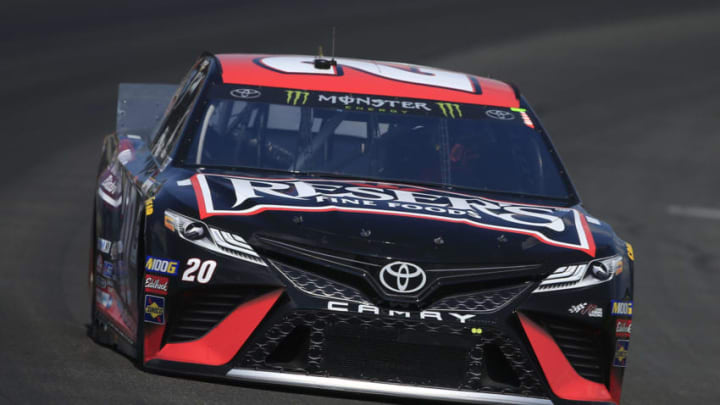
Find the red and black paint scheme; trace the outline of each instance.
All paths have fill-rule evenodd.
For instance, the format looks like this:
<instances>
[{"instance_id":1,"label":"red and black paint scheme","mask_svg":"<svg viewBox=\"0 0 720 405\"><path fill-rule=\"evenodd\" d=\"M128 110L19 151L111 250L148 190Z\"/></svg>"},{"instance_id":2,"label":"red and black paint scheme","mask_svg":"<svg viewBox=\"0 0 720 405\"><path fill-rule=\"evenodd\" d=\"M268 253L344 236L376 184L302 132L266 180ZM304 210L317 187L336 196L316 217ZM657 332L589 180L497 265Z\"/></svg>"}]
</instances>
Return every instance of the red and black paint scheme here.
<instances>
[{"instance_id":1,"label":"red and black paint scheme","mask_svg":"<svg viewBox=\"0 0 720 405\"><path fill-rule=\"evenodd\" d=\"M92 337L131 356L145 369L245 381L460 402L538 404L619 403L631 332L634 254L630 245L616 236L608 224L589 216L581 204L548 137L531 108L516 89L499 81L431 68L349 59L331 61L299 56L203 54L179 85L120 85L117 132L105 138L98 178L91 247ZM452 173L463 174L462 160L468 150L446 130L473 120L498 123L511 120L543 147L542 174L523 166L519 189L475 188L449 180ZM441 137L412 175L390 175L397 161L413 165L413 144L421 142L428 121L437 122ZM356 149L359 161L370 155L374 176L331 170L332 154ZM392 138L402 125L395 117L413 121L403 148L412 152L401 158L392 154ZM495 165L487 176L500 184L510 169ZM326 171L301 169L319 157L324 155ZM545 195L532 188L539 184L564 192ZM348 122L344 139L334 139L329 127L340 135L343 119ZM424 173L438 155L439 175ZM215 125L225 116L230 129L223 135ZM299 137L297 152L287 146L290 135ZM232 163L243 154L258 165ZM375 129L364 136L351 131L357 127ZM213 146L210 140L237 139Z\"/></svg>"}]
</instances>

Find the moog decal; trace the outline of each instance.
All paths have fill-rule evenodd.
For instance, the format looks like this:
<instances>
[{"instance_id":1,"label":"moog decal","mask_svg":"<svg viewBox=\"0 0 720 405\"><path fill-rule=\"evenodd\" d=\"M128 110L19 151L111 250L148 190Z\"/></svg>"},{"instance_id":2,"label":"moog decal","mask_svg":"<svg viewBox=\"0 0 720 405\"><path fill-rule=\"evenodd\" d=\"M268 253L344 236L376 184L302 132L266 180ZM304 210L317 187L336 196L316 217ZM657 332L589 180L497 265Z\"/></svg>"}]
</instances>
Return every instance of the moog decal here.
<instances>
[{"instance_id":1,"label":"moog decal","mask_svg":"<svg viewBox=\"0 0 720 405\"><path fill-rule=\"evenodd\" d=\"M212 216L245 216L259 214L266 211L326 212L331 211L400 216L421 219L456 223L480 228L527 235L535 238L545 244L582 251L594 257L595 245L584 216L577 209L528 205L497 201L464 194L445 192L419 187L410 189L387 183L367 183L332 180L262 179L211 174L196 174L191 179L198 203L200 219Z\"/></svg>"}]
</instances>

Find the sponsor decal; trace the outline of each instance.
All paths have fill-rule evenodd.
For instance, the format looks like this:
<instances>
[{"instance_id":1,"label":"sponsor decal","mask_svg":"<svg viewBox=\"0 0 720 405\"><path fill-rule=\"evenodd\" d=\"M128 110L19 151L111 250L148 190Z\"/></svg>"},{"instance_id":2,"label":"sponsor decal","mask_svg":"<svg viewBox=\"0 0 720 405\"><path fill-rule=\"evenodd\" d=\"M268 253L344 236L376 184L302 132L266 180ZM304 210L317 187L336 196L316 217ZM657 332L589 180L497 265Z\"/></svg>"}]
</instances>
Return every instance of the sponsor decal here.
<instances>
[{"instance_id":1,"label":"sponsor decal","mask_svg":"<svg viewBox=\"0 0 720 405\"><path fill-rule=\"evenodd\" d=\"M327 310L339 312L348 312L380 316L397 317L409 319L418 319L423 320L430 319L440 321L449 320L458 322L463 324L476 316L473 314L439 311L423 311L419 312L390 310L382 309L376 306L368 304L358 304L340 301L327 301Z\"/></svg>"},{"instance_id":2,"label":"sponsor decal","mask_svg":"<svg viewBox=\"0 0 720 405\"><path fill-rule=\"evenodd\" d=\"M112 246L112 242L102 238L98 238L97 243L97 249L101 252L106 254L110 254Z\"/></svg>"},{"instance_id":3,"label":"sponsor decal","mask_svg":"<svg viewBox=\"0 0 720 405\"><path fill-rule=\"evenodd\" d=\"M208 174L196 174L190 179L196 196L201 219L219 215L255 215L267 211L325 212L336 211L367 214L403 216L411 218L455 223L480 228L527 235L545 244L582 251L591 256L595 256L595 244L583 214L571 208L519 204L488 199L472 195L416 187L411 189L388 183L363 183L335 180L307 180L287 179L270 181L255 178Z\"/></svg>"},{"instance_id":4,"label":"sponsor decal","mask_svg":"<svg viewBox=\"0 0 720 405\"><path fill-rule=\"evenodd\" d=\"M123 252L123 248L124 246L122 241L118 241L114 243L113 242L110 252L111 257L114 258L118 258Z\"/></svg>"},{"instance_id":5,"label":"sponsor decal","mask_svg":"<svg viewBox=\"0 0 720 405\"><path fill-rule=\"evenodd\" d=\"M626 367L627 358L628 354L629 346L629 340L617 340L613 362L613 367Z\"/></svg>"},{"instance_id":6,"label":"sponsor decal","mask_svg":"<svg viewBox=\"0 0 720 405\"><path fill-rule=\"evenodd\" d=\"M631 244L626 242L626 246L628 258L632 261L634 261L634 252L633 248Z\"/></svg>"},{"instance_id":7,"label":"sponsor decal","mask_svg":"<svg viewBox=\"0 0 720 405\"><path fill-rule=\"evenodd\" d=\"M148 292L163 295L167 295L169 282L169 278L150 274L145 276L145 291Z\"/></svg>"},{"instance_id":8,"label":"sponsor decal","mask_svg":"<svg viewBox=\"0 0 720 405\"><path fill-rule=\"evenodd\" d=\"M616 337L629 338L631 334L632 320L628 319L616 319Z\"/></svg>"},{"instance_id":9,"label":"sponsor decal","mask_svg":"<svg viewBox=\"0 0 720 405\"><path fill-rule=\"evenodd\" d=\"M373 111L380 112L401 113L405 114L409 111L414 110L424 112L429 112L433 111L427 102L409 100L382 98L375 96L351 95L334 95L327 93L321 93L317 95L317 103L336 105L340 105L346 109L352 109L373 112Z\"/></svg>"},{"instance_id":10,"label":"sponsor decal","mask_svg":"<svg viewBox=\"0 0 720 405\"><path fill-rule=\"evenodd\" d=\"M603 312L602 308L594 304L585 303L587 302L571 306L567 311L572 314L583 315L587 315L588 317L599 318L603 318Z\"/></svg>"},{"instance_id":11,"label":"sponsor decal","mask_svg":"<svg viewBox=\"0 0 720 405\"><path fill-rule=\"evenodd\" d=\"M524 124L529 127L534 129L535 127L532 121L524 108L511 108L511 111L517 112L520 114ZM588 218L588 221L591 221L591 223L593 219L595 224L600 225L599 221L593 218L592 219Z\"/></svg>"},{"instance_id":12,"label":"sponsor decal","mask_svg":"<svg viewBox=\"0 0 720 405\"><path fill-rule=\"evenodd\" d=\"M230 91L230 95L236 98L243 99L254 99L260 97L262 93L259 90L247 88L241 88Z\"/></svg>"},{"instance_id":13,"label":"sponsor decal","mask_svg":"<svg viewBox=\"0 0 720 405\"><path fill-rule=\"evenodd\" d=\"M95 278L95 282L96 286L102 289L108 287L108 280L105 278L101 276Z\"/></svg>"},{"instance_id":14,"label":"sponsor decal","mask_svg":"<svg viewBox=\"0 0 720 405\"><path fill-rule=\"evenodd\" d=\"M513 113L504 110L500 110L494 109L492 110L488 110L487 109L486 114L488 117L500 120L513 120L515 117Z\"/></svg>"},{"instance_id":15,"label":"sponsor decal","mask_svg":"<svg viewBox=\"0 0 720 405\"><path fill-rule=\"evenodd\" d=\"M105 324L110 327L122 337L133 344L133 339L129 337L136 335L135 323L137 322L135 318L127 309L123 307L123 300L117 296L116 290L109 286L105 289L96 288L96 303L98 307L102 309L97 315L105 320Z\"/></svg>"},{"instance_id":16,"label":"sponsor decal","mask_svg":"<svg viewBox=\"0 0 720 405\"><path fill-rule=\"evenodd\" d=\"M145 322L160 324L165 324L165 315L164 311L165 305L165 298L160 296L150 295L145 295L145 301L144 318Z\"/></svg>"},{"instance_id":17,"label":"sponsor decal","mask_svg":"<svg viewBox=\"0 0 720 405\"><path fill-rule=\"evenodd\" d=\"M618 301L613 300L612 303L611 315L626 316L632 317L632 305L633 305L632 301Z\"/></svg>"},{"instance_id":18,"label":"sponsor decal","mask_svg":"<svg viewBox=\"0 0 720 405\"><path fill-rule=\"evenodd\" d=\"M178 267L178 262L166 259L151 257L153 256L146 256L145 263L145 269L149 272L162 274L174 276L177 275Z\"/></svg>"},{"instance_id":19,"label":"sponsor decal","mask_svg":"<svg viewBox=\"0 0 720 405\"><path fill-rule=\"evenodd\" d=\"M154 210L154 201L155 197L150 197L152 198L148 198L145 202L145 212L146 216L150 216L153 214Z\"/></svg>"},{"instance_id":20,"label":"sponsor decal","mask_svg":"<svg viewBox=\"0 0 720 405\"><path fill-rule=\"evenodd\" d=\"M310 93L306 91L296 90L285 90L287 96L286 103L290 105L303 105L307 103L308 97Z\"/></svg>"},{"instance_id":21,"label":"sponsor decal","mask_svg":"<svg viewBox=\"0 0 720 405\"><path fill-rule=\"evenodd\" d=\"M383 287L395 293L408 294L416 292L420 290L425 286L427 279L426 275L422 268L412 263L402 262L397 261L386 265L381 269L378 277Z\"/></svg>"},{"instance_id":22,"label":"sponsor decal","mask_svg":"<svg viewBox=\"0 0 720 405\"><path fill-rule=\"evenodd\" d=\"M100 289L96 289L96 297L97 301L102 307L106 309L110 309L112 307L113 303L112 297L111 294L105 291Z\"/></svg>"},{"instance_id":23,"label":"sponsor decal","mask_svg":"<svg viewBox=\"0 0 720 405\"><path fill-rule=\"evenodd\" d=\"M153 177L149 177L142 183L141 187L141 191L146 194L153 194L159 186L159 184ZM168 162L166 159L166 163Z\"/></svg>"},{"instance_id":24,"label":"sponsor decal","mask_svg":"<svg viewBox=\"0 0 720 405\"><path fill-rule=\"evenodd\" d=\"M171 216L166 213L164 217L164 226L168 229L174 232L175 232L175 222L172 216Z\"/></svg>"},{"instance_id":25,"label":"sponsor decal","mask_svg":"<svg viewBox=\"0 0 720 405\"><path fill-rule=\"evenodd\" d=\"M462 118L462 113L460 105L455 103L439 102L436 103L442 112L443 116L451 118Z\"/></svg>"},{"instance_id":26,"label":"sponsor decal","mask_svg":"<svg viewBox=\"0 0 720 405\"><path fill-rule=\"evenodd\" d=\"M105 261L103 267L102 276L107 277L105 278L112 279L114 276L114 267L112 262L108 261Z\"/></svg>"},{"instance_id":27,"label":"sponsor decal","mask_svg":"<svg viewBox=\"0 0 720 405\"><path fill-rule=\"evenodd\" d=\"M587 303L582 303L580 304L574 305L569 308L568 311L570 313L574 314L578 313L583 310L584 310L587 305Z\"/></svg>"},{"instance_id":28,"label":"sponsor decal","mask_svg":"<svg viewBox=\"0 0 720 405\"><path fill-rule=\"evenodd\" d=\"M109 205L115 208L119 207L122 201L121 197L119 196L120 186L116 176L110 172L106 172L106 177L102 180L98 189L98 194L103 201Z\"/></svg>"},{"instance_id":29,"label":"sponsor decal","mask_svg":"<svg viewBox=\"0 0 720 405\"><path fill-rule=\"evenodd\" d=\"M444 117L450 119L502 120L509 122L513 125L523 127L520 122L512 122L516 116L522 117L524 126L531 128L535 127L527 112L523 109L475 104L450 102L442 100L430 101L426 99L339 92L306 90L299 89L268 87L262 87L262 94L252 101L295 106L341 109L348 111L356 111L405 115ZM238 99L231 94L235 89L230 85L212 87L208 96L233 100ZM243 89L248 91L253 90L260 94L260 87ZM143 191L149 190L144 186Z\"/></svg>"},{"instance_id":30,"label":"sponsor decal","mask_svg":"<svg viewBox=\"0 0 720 405\"><path fill-rule=\"evenodd\" d=\"M116 194L119 190L119 186L117 181L113 175L109 173L108 172L108 176L102 181L101 186L104 190L111 194Z\"/></svg>"},{"instance_id":31,"label":"sponsor decal","mask_svg":"<svg viewBox=\"0 0 720 405\"><path fill-rule=\"evenodd\" d=\"M101 274L102 272L104 262L103 261L102 255L98 254L97 257L95 267L95 271L97 274Z\"/></svg>"}]
</instances>

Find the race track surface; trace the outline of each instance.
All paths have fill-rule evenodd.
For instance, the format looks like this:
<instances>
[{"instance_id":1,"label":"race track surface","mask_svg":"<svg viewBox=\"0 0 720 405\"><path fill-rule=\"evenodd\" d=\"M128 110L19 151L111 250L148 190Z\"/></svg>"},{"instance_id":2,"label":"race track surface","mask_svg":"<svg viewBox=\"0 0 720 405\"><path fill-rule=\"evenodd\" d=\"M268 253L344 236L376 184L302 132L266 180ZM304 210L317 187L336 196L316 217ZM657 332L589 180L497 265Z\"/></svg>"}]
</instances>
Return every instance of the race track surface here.
<instances>
[{"instance_id":1,"label":"race track surface","mask_svg":"<svg viewBox=\"0 0 720 405\"><path fill-rule=\"evenodd\" d=\"M406 61L468 71L517 83L543 119L590 213L609 222L621 236L634 244L636 257L635 321L623 396L623 404L707 404L720 402L720 301L717 293L720 280L720 7L709 1L599 2L469 2L441 1L331 2L145 1L132 6L102 2L44 2L30 1L0 3L0 134L2 141L0 191L0 403L186 403L303 404L378 403L371 398L196 381L141 372L126 357L91 342L85 335L89 315L86 276L93 185L102 136L113 131L117 82L177 82L202 50L226 52L314 53L319 43L330 49L330 27L338 26L337 53L341 56Z\"/></svg>"}]
</instances>

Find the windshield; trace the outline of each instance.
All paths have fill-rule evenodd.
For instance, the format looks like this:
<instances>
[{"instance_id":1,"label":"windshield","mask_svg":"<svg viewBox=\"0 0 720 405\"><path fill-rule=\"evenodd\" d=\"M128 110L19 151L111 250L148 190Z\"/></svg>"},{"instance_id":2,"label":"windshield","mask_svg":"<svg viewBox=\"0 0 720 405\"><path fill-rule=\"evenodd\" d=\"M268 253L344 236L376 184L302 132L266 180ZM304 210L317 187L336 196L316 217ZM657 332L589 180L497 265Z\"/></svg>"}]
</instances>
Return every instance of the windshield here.
<instances>
[{"instance_id":1,"label":"windshield","mask_svg":"<svg viewBox=\"0 0 720 405\"><path fill-rule=\"evenodd\" d=\"M188 128L190 139L182 161L187 165L259 169L414 183L565 199L569 198L569 190L546 141L524 109L508 108L363 95L230 85L217 85L209 89L207 102L198 113L195 125Z\"/></svg>"}]
</instances>

